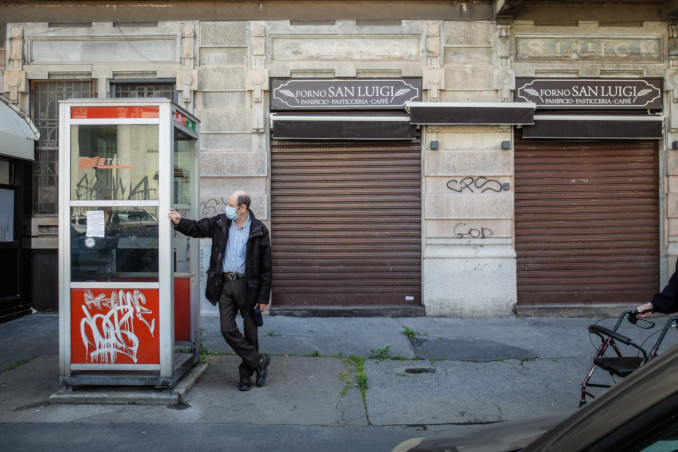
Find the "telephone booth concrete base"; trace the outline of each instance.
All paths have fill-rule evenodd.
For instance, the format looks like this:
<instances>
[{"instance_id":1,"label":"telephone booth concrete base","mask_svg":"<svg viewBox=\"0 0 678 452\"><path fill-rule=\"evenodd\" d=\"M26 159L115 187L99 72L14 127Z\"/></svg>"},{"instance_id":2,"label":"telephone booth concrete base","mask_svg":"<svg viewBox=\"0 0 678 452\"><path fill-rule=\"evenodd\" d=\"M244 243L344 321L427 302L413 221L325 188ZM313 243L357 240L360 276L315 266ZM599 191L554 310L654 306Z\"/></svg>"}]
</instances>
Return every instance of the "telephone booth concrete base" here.
<instances>
[{"instance_id":1,"label":"telephone booth concrete base","mask_svg":"<svg viewBox=\"0 0 678 452\"><path fill-rule=\"evenodd\" d=\"M165 99L89 99L60 101L59 198L59 266L60 380L66 386L149 386L171 388L200 361L199 241L175 234L167 215L172 206L188 217L198 216L198 149L199 123L192 115Z\"/></svg>"}]
</instances>

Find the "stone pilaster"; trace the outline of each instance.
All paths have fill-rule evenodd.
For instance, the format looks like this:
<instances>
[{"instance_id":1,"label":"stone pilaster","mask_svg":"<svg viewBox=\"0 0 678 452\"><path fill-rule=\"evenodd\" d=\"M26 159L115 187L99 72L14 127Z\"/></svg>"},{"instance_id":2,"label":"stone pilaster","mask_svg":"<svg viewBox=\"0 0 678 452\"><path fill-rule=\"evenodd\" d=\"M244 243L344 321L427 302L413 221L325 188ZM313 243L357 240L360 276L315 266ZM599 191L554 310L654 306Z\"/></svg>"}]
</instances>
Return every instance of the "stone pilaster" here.
<instances>
[{"instance_id":1,"label":"stone pilaster","mask_svg":"<svg viewBox=\"0 0 678 452\"><path fill-rule=\"evenodd\" d=\"M26 87L26 73L23 69L24 61L24 53L23 49L24 45L23 29L17 27L10 30L10 51L8 68L4 74L5 91L9 93L9 99L12 104L19 104L19 93L23 93L27 92Z\"/></svg>"}]
</instances>

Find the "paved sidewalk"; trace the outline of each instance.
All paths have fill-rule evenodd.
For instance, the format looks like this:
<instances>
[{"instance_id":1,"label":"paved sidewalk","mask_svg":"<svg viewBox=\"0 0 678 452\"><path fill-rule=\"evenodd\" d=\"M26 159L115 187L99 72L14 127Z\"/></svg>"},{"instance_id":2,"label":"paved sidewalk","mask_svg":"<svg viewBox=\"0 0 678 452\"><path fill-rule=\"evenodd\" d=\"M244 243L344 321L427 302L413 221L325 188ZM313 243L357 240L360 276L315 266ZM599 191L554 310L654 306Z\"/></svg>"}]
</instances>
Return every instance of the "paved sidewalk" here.
<instances>
[{"instance_id":1,"label":"paved sidewalk","mask_svg":"<svg viewBox=\"0 0 678 452\"><path fill-rule=\"evenodd\" d=\"M273 356L267 385L247 392L237 391L239 357L234 356L220 335L218 317L201 318L207 367L194 386L175 406L154 405L64 404L49 403L50 397L61 389L58 377L58 315L38 314L0 325L0 435L26 423L84 423L102 426L111 424L192 425L239 423L264 427L337 427L361 436L366 429L388 428L394 445L408 437L458 429L471 424L500 422L524 417L576 411L579 399L579 386L589 368L595 351L586 329L595 319L571 318L497 318L475 319L415 318L304 318L267 316L260 332L260 350ZM358 371L354 356L363 357L367 388L364 392L356 385ZM622 327L623 333L641 340L652 333L629 324ZM676 343L677 335L670 335L665 344ZM605 319L602 323L610 327L615 319Z\"/></svg>"}]
</instances>

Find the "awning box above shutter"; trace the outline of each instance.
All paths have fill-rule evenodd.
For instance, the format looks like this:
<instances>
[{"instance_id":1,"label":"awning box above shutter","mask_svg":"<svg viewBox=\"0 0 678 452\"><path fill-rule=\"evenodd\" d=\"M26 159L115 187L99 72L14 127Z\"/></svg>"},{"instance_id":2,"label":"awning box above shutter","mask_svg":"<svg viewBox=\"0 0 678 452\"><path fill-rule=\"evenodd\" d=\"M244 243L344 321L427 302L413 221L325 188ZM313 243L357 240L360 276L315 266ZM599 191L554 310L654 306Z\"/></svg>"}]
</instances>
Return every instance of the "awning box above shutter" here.
<instances>
[{"instance_id":1,"label":"awning box above shutter","mask_svg":"<svg viewBox=\"0 0 678 452\"><path fill-rule=\"evenodd\" d=\"M0 98L0 155L29 160L34 160L34 141L38 140L40 135L37 129L29 119L21 116L18 110L6 103L4 99Z\"/></svg>"},{"instance_id":2,"label":"awning box above shutter","mask_svg":"<svg viewBox=\"0 0 678 452\"><path fill-rule=\"evenodd\" d=\"M402 115L316 115L312 114L302 115L282 115L274 113L270 115L272 132L274 139L331 139L384 140L410 140L416 138L416 126L411 124L408 116Z\"/></svg>"},{"instance_id":3,"label":"awning box above shutter","mask_svg":"<svg viewBox=\"0 0 678 452\"><path fill-rule=\"evenodd\" d=\"M534 116L535 104L527 102L514 103L474 103L452 102L409 102L405 104L410 116L410 122L414 124L437 125L525 125L534 123Z\"/></svg>"},{"instance_id":4,"label":"awning box above shutter","mask_svg":"<svg viewBox=\"0 0 678 452\"><path fill-rule=\"evenodd\" d=\"M632 115L535 115L535 125L523 126L523 138L553 138L576 139L662 139L663 116Z\"/></svg>"}]
</instances>

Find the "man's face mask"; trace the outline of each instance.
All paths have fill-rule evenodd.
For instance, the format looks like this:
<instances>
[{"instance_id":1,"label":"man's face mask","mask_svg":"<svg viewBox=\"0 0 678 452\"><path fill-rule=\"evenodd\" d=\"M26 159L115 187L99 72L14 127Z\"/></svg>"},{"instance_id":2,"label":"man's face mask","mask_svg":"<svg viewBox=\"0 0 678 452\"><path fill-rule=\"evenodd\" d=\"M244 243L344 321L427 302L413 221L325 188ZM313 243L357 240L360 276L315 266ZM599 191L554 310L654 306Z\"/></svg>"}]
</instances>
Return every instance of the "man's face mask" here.
<instances>
[{"instance_id":1,"label":"man's face mask","mask_svg":"<svg viewBox=\"0 0 678 452\"><path fill-rule=\"evenodd\" d=\"M227 205L225 209L225 213L228 219L233 221L233 220L237 219L239 215L236 211L237 208L232 207Z\"/></svg>"}]
</instances>

